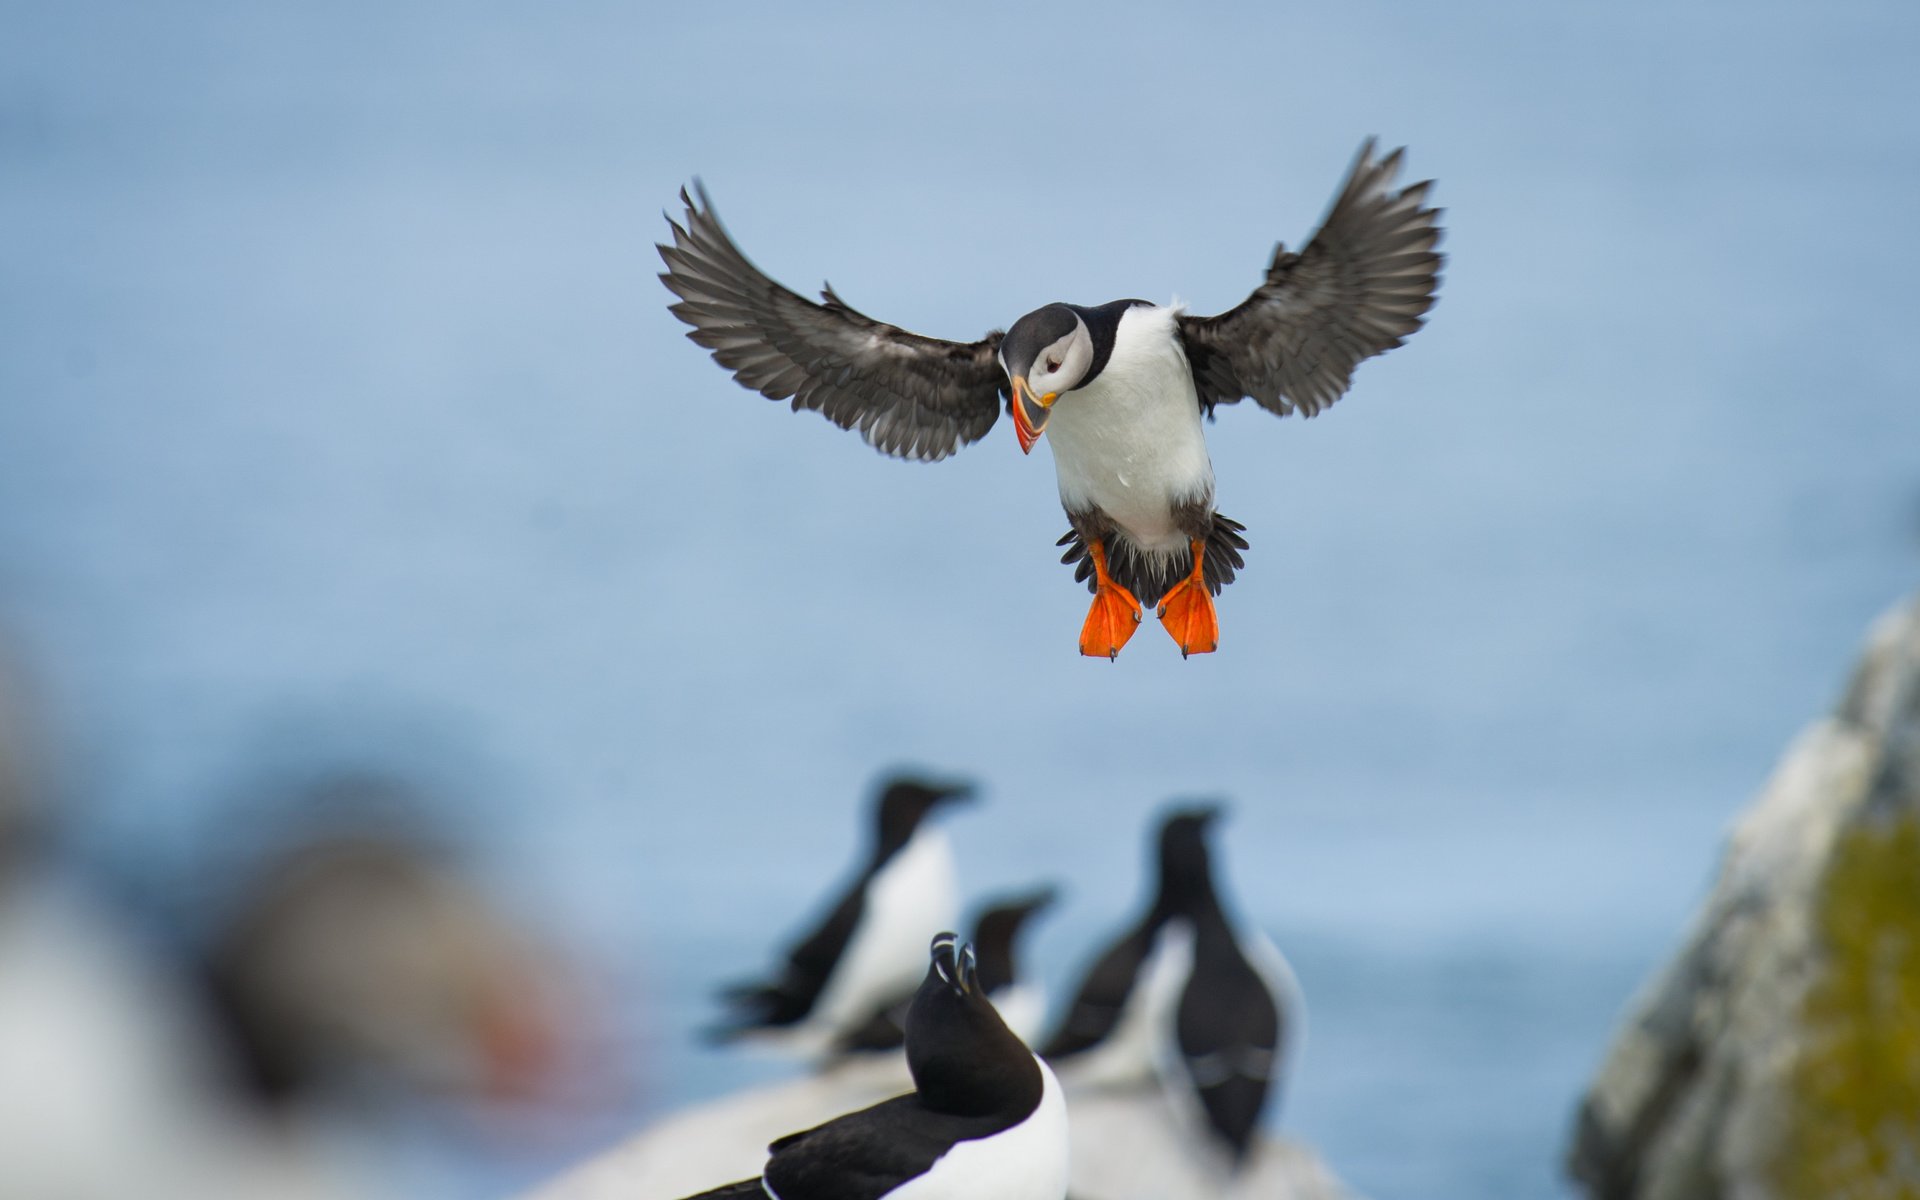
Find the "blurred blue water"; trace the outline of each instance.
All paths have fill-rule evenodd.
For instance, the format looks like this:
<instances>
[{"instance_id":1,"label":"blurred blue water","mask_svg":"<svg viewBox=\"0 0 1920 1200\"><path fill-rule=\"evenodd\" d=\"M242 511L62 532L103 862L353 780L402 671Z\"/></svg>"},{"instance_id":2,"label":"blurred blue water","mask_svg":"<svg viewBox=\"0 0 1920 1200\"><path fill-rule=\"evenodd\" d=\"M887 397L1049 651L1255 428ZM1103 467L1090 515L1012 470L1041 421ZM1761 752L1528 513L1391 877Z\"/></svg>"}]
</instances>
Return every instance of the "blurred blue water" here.
<instances>
[{"instance_id":1,"label":"blurred blue water","mask_svg":"<svg viewBox=\"0 0 1920 1200\"><path fill-rule=\"evenodd\" d=\"M1172 794L1231 796L1225 863L1240 905L1293 955L1313 1008L1311 1043L1281 1121L1377 1197L1535 1196L1552 1191L1569 1110L1630 990L1672 943L1733 814L1794 728L1830 700L1864 622L1920 574L1920 370L1909 347L1918 252L1901 224L1920 180L1920 16L1894 4L1235 7L979 6L945 16L874 6L660 10L619 5L5 5L0 80L0 614L48 678L76 836L97 853L164 877L232 819L232 783L264 762L374 757L455 791L463 833L525 901L615 964L644 1035L651 1110L777 1072L691 1047L713 981L754 969L847 860L873 773L900 760L978 774L988 803L952 822L967 880L979 890L1057 876L1072 890L1034 946L1056 981L1133 899L1146 816ZM1111 667L1072 653L1085 598L1050 549L1062 526L1048 463L1019 456L1008 430L938 468L884 461L838 430L744 394L683 339L652 276L660 209L699 171L750 254L796 287L828 274L854 305L922 331L969 338L1047 300L1178 296L1212 312L1245 295L1276 238L1303 239L1362 136L1403 143L1447 210L1449 269L1430 329L1359 373L1354 395L1311 424L1228 410L1212 433L1222 508L1250 526L1249 569L1222 600L1223 652L1187 663L1151 628Z\"/></svg>"}]
</instances>

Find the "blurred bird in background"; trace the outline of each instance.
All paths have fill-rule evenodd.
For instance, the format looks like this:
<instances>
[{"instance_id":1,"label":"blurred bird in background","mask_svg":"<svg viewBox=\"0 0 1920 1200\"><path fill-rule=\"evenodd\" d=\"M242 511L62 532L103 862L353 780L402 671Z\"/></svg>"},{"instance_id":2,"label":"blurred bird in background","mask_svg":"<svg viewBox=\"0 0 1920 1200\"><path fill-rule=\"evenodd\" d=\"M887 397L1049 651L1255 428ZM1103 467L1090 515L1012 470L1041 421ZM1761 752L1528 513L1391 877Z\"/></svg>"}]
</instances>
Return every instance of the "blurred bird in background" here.
<instances>
[{"instance_id":1,"label":"blurred bird in background","mask_svg":"<svg viewBox=\"0 0 1920 1200\"><path fill-rule=\"evenodd\" d=\"M0 1057L0 1126L10 1131L0 1163L0 1195L88 1200L127 1196L364 1198L441 1192L447 1181L423 1179L407 1159L388 1159L389 1125L469 1108L493 1141L512 1141L517 1112L543 1137L556 1110L586 1125L623 1067L587 1069L588 1038L600 1022L569 958L502 909L468 871L385 825L354 826L351 789L329 788L331 835L275 824L288 814L257 794L242 821L272 846L253 846L245 880L222 880L209 932L156 937L155 923L186 908L184 880L173 895L139 886L146 912L126 909L127 886L63 856L49 788L31 767L33 735L17 689L0 678Z\"/></svg>"},{"instance_id":2,"label":"blurred bird in background","mask_svg":"<svg viewBox=\"0 0 1920 1200\"><path fill-rule=\"evenodd\" d=\"M1088 1200L1137 1200L1166 1195L1337 1196L1343 1191L1315 1154L1283 1138L1262 1134L1301 1043L1305 1008L1291 968L1266 936L1236 924L1219 890L1207 836L1222 810L1210 803L1166 810L1154 837L1155 886L1145 913L1099 952L1041 1052L1058 1072L1072 1116L1072 1193ZM908 1082L898 1048L904 1038L911 1052L913 1006L926 996L924 979L904 1012L893 1004L844 1034L814 1072L800 1079L745 1090L667 1117L539 1191L534 1200L605 1200L634 1195L675 1195L760 1169L767 1144L787 1132L882 1099ZM1037 1022L1044 1006L1036 983L1017 968L1017 939L1057 893L1051 887L989 901L977 917L970 978L1011 1031L1016 1019Z\"/></svg>"},{"instance_id":3,"label":"blurred bird in background","mask_svg":"<svg viewBox=\"0 0 1920 1200\"><path fill-rule=\"evenodd\" d=\"M946 834L928 822L937 810L971 799L972 785L902 774L886 780L874 804L871 846L851 879L816 924L785 953L783 963L771 978L729 986L721 993L729 1014L708 1035L723 1042L749 1036L803 1057L822 1054L913 987L926 937L953 924L959 906L953 858Z\"/></svg>"},{"instance_id":4,"label":"blurred bird in background","mask_svg":"<svg viewBox=\"0 0 1920 1200\"><path fill-rule=\"evenodd\" d=\"M566 1020L577 1017L557 987L565 972L556 956L506 919L478 888L422 847L371 833L350 833L296 845L263 865L209 947L201 971L214 1010L231 1036L247 1086L265 1103L283 1106L317 1090L401 1086L434 1094L508 1100L537 1097L562 1064Z\"/></svg>"},{"instance_id":5,"label":"blurred bird in background","mask_svg":"<svg viewBox=\"0 0 1920 1200\"><path fill-rule=\"evenodd\" d=\"M799 1078L745 1090L667 1116L555 1183L544 1195L572 1197L681 1193L719 1178L758 1170L771 1139L892 1096L911 1084L903 1046L906 1012L927 970L927 938L950 926L960 901L947 837L932 821L942 809L974 798L972 784L898 771L881 781L871 811L871 845L845 886L824 905L824 914L788 952L776 977L723 989L732 1018L704 1036L732 1044L771 1047L811 1068ZM1015 940L1028 919L1051 900L1051 891L1037 891L991 903L974 924L982 943L975 983L991 1004L1008 998L1017 1014L1032 1008L1032 984L1014 974Z\"/></svg>"},{"instance_id":6,"label":"blurred bird in background","mask_svg":"<svg viewBox=\"0 0 1920 1200\"><path fill-rule=\"evenodd\" d=\"M1156 835L1157 886L1146 912L1098 954L1040 1051L1061 1075L1075 1110L1075 1193L1114 1199L1163 1193L1203 1194L1227 1187L1257 1186L1240 1175L1257 1172L1270 1150L1278 1172L1293 1172L1286 1151L1263 1146L1259 1130L1299 1052L1305 1013L1297 978L1277 948L1259 931L1236 928L1217 889L1206 833L1221 814L1219 805L1172 808L1164 817Z\"/></svg>"},{"instance_id":7,"label":"blurred bird in background","mask_svg":"<svg viewBox=\"0 0 1920 1200\"><path fill-rule=\"evenodd\" d=\"M1032 979L1023 977L1017 966L1017 942L1031 919L1054 904L1058 890L1049 886L1015 896L990 899L974 919L969 943L977 954L979 986L1012 1031L1025 1042L1031 1042L1045 1013L1044 991ZM875 1012L871 1019L842 1038L836 1048L844 1052L869 1053L895 1050L904 1043L906 1013L913 997L909 995Z\"/></svg>"}]
</instances>

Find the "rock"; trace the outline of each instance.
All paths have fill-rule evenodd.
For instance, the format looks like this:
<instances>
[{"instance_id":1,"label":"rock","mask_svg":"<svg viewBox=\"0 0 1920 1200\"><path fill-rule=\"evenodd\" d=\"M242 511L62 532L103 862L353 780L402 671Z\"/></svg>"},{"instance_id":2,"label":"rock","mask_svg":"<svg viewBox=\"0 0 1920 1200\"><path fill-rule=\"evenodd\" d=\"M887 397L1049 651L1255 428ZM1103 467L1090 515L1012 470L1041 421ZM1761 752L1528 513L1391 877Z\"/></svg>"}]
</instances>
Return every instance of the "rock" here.
<instances>
[{"instance_id":1,"label":"rock","mask_svg":"<svg viewBox=\"0 0 1920 1200\"><path fill-rule=\"evenodd\" d=\"M1071 1197L1075 1200L1188 1200L1354 1200L1311 1147L1287 1138L1268 1136L1256 1141L1238 1173L1228 1173L1223 1156L1199 1124L1198 1114L1180 1111L1163 1091L1152 1089L1068 1093L1071 1148Z\"/></svg>"},{"instance_id":2,"label":"rock","mask_svg":"<svg viewBox=\"0 0 1920 1200\"><path fill-rule=\"evenodd\" d=\"M1920 598L1877 621L1840 705L1797 737L1759 798L1733 829L1720 874L1680 953L1646 988L1582 1104L1570 1152L1569 1171L1596 1200L1779 1200L1844 1196L1865 1199L1920 1196Z\"/></svg>"}]
</instances>

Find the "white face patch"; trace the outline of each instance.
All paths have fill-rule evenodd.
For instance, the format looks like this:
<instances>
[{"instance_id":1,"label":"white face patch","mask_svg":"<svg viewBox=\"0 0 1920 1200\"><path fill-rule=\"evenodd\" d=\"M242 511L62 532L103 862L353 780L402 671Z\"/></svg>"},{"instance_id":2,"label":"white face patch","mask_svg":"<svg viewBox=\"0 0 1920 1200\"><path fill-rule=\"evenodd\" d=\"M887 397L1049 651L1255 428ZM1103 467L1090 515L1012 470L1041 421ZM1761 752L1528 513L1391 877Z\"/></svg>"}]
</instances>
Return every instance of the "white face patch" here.
<instances>
[{"instance_id":1,"label":"white face patch","mask_svg":"<svg viewBox=\"0 0 1920 1200\"><path fill-rule=\"evenodd\" d=\"M1090 334L1076 315L1076 325L1073 331L1044 348L1032 364L1027 378L1029 386L1036 396L1064 393L1080 383L1091 366L1093 351Z\"/></svg>"}]
</instances>

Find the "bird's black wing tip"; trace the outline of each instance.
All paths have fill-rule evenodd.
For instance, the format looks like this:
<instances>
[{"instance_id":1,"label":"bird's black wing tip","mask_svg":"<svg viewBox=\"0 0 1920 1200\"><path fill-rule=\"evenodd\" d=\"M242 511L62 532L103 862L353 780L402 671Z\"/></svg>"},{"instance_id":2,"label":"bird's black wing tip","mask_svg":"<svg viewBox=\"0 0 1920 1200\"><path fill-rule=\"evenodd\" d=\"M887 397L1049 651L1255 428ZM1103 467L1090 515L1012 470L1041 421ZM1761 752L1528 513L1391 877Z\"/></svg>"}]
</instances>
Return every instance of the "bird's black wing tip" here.
<instances>
[{"instance_id":1,"label":"bird's black wing tip","mask_svg":"<svg viewBox=\"0 0 1920 1200\"><path fill-rule=\"evenodd\" d=\"M684 1200L733 1200L764 1195L762 1182L758 1177L727 1184L686 1198Z\"/></svg>"}]
</instances>

